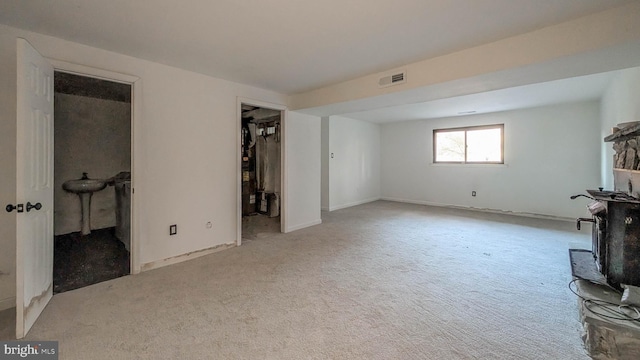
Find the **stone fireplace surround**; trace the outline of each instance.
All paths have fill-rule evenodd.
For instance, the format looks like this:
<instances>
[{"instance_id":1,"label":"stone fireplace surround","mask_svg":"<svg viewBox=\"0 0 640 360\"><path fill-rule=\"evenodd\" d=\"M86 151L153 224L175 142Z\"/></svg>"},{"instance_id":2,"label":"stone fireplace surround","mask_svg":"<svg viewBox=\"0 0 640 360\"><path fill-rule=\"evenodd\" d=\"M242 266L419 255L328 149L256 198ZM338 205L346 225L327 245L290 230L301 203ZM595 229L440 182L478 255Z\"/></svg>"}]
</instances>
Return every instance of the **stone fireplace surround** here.
<instances>
[{"instance_id":1,"label":"stone fireplace surround","mask_svg":"<svg viewBox=\"0 0 640 360\"><path fill-rule=\"evenodd\" d=\"M640 198L640 121L627 123L620 124L612 129L612 134L604 138L604 142L613 142L613 148L615 152L613 160L614 167L613 171L614 175L614 190L625 192L634 197Z\"/></svg>"}]
</instances>

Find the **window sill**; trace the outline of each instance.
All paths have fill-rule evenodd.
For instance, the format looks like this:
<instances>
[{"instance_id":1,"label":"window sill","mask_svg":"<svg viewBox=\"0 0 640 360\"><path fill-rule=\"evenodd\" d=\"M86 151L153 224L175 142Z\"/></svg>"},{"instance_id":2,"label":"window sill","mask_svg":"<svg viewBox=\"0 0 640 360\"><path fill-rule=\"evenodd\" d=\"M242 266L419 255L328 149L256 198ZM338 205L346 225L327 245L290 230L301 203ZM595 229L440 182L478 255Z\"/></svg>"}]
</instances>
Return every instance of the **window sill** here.
<instances>
[{"instance_id":1,"label":"window sill","mask_svg":"<svg viewBox=\"0 0 640 360\"><path fill-rule=\"evenodd\" d=\"M506 163L501 164L489 163L485 164L481 163L431 163L428 165L432 166L441 167L508 167L510 166Z\"/></svg>"}]
</instances>

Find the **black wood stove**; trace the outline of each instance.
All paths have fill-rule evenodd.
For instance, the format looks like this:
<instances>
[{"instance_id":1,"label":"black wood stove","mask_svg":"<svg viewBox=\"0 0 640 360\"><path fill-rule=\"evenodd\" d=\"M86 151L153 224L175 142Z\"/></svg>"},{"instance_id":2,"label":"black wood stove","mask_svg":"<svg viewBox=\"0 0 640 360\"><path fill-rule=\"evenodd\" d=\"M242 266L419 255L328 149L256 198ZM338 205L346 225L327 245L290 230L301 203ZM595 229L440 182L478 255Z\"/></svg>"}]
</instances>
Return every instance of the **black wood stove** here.
<instances>
[{"instance_id":1,"label":"black wood stove","mask_svg":"<svg viewBox=\"0 0 640 360\"><path fill-rule=\"evenodd\" d=\"M620 191L587 190L594 201L587 206L593 218L577 218L577 226L580 230L580 223L585 221L593 223L592 234L592 250L598 269L612 286L618 287L622 284L640 286L640 199Z\"/></svg>"}]
</instances>

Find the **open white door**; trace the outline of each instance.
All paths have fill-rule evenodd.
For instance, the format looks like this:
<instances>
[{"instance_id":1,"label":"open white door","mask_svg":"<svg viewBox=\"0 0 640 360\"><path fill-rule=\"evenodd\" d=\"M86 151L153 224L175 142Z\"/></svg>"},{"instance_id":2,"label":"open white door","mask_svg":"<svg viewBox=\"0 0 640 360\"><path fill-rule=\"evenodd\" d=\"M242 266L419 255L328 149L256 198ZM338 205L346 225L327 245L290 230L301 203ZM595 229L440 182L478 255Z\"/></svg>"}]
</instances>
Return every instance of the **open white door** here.
<instances>
[{"instance_id":1,"label":"open white door","mask_svg":"<svg viewBox=\"0 0 640 360\"><path fill-rule=\"evenodd\" d=\"M53 265L53 110L53 68L25 39L17 39L17 179L16 189L18 205L16 217L17 245L16 274L17 291L16 295L17 301L16 337L20 339L26 335L52 297L53 283L52 273Z\"/></svg>"}]
</instances>

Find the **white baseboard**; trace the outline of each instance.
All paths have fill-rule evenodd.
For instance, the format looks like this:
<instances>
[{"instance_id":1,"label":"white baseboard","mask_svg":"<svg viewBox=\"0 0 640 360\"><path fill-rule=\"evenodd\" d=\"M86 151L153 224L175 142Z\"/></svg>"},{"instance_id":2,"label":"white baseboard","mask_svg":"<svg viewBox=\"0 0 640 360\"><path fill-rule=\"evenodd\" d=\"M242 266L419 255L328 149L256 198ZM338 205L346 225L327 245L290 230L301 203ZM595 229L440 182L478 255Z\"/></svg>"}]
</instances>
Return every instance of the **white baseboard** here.
<instances>
[{"instance_id":1,"label":"white baseboard","mask_svg":"<svg viewBox=\"0 0 640 360\"><path fill-rule=\"evenodd\" d=\"M430 203L426 201L415 200L399 198L389 197L383 197L379 200L387 201L404 203L420 205L430 205Z\"/></svg>"},{"instance_id":2,"label":"white baseboard","mask_svg":"<svg viewBox=\"0 0 640 360\"><path fill-rule=\"evenodd\" d=\"M505 210L494 209L455 205L445 204L427 201L414 200L389 197L382 197L380 200L421 205L466 210L507 215L511 215L534 218L554 220L573 222L575 222L575 218L563 217L558 216L523 212L517 212Z\"/></svg>"},{"instance_id":3,"label":"white baseboard","mask_svg":"<svg viewBox=\"0 0 640 360\"><path fill-rule=\"evenodd\" d=\"M1 311L16 307L16 297L8 297L10 298L0 299L0 311Z\"/></svg>"},{"instance_id":4,"label":"white baseboard","mask_svg":"<svg viewBox=\"0 0 640 360\"><path fill-rule=\"evenodd\" d=\"M288 227L285 231L285 233L287 233L291 232L305 228L312 226L318 225L322 223L322 220L320 219L314 221L298 225L290 227Z\"/></svg>"},{"instance_id":5,"label":"white baseboard","mask_svg":"<svg viewBox=\"0 0 640 360\"><path fill-rule=\"evenodd\" d=\"M376 198L371 198L357 201L345 204L334 206L328 208L328 211L333 211L342 209L350 207L364 204L380 200L382 199L379 197L374 197Z\"/></svg>"},{"instance_id":6,"label":"white baseboard","mask_svg":"<svg viewBox=\"0 0 640 360\"><path fill-rule=\"evenodd\" d=\"M142 264L141 271L146 271L166 266L171 265L190 260L234 247L236 247L236 243L223 244L219 245L209 248L180 255L164 259Z\"/></svg>"}]
</instances>

